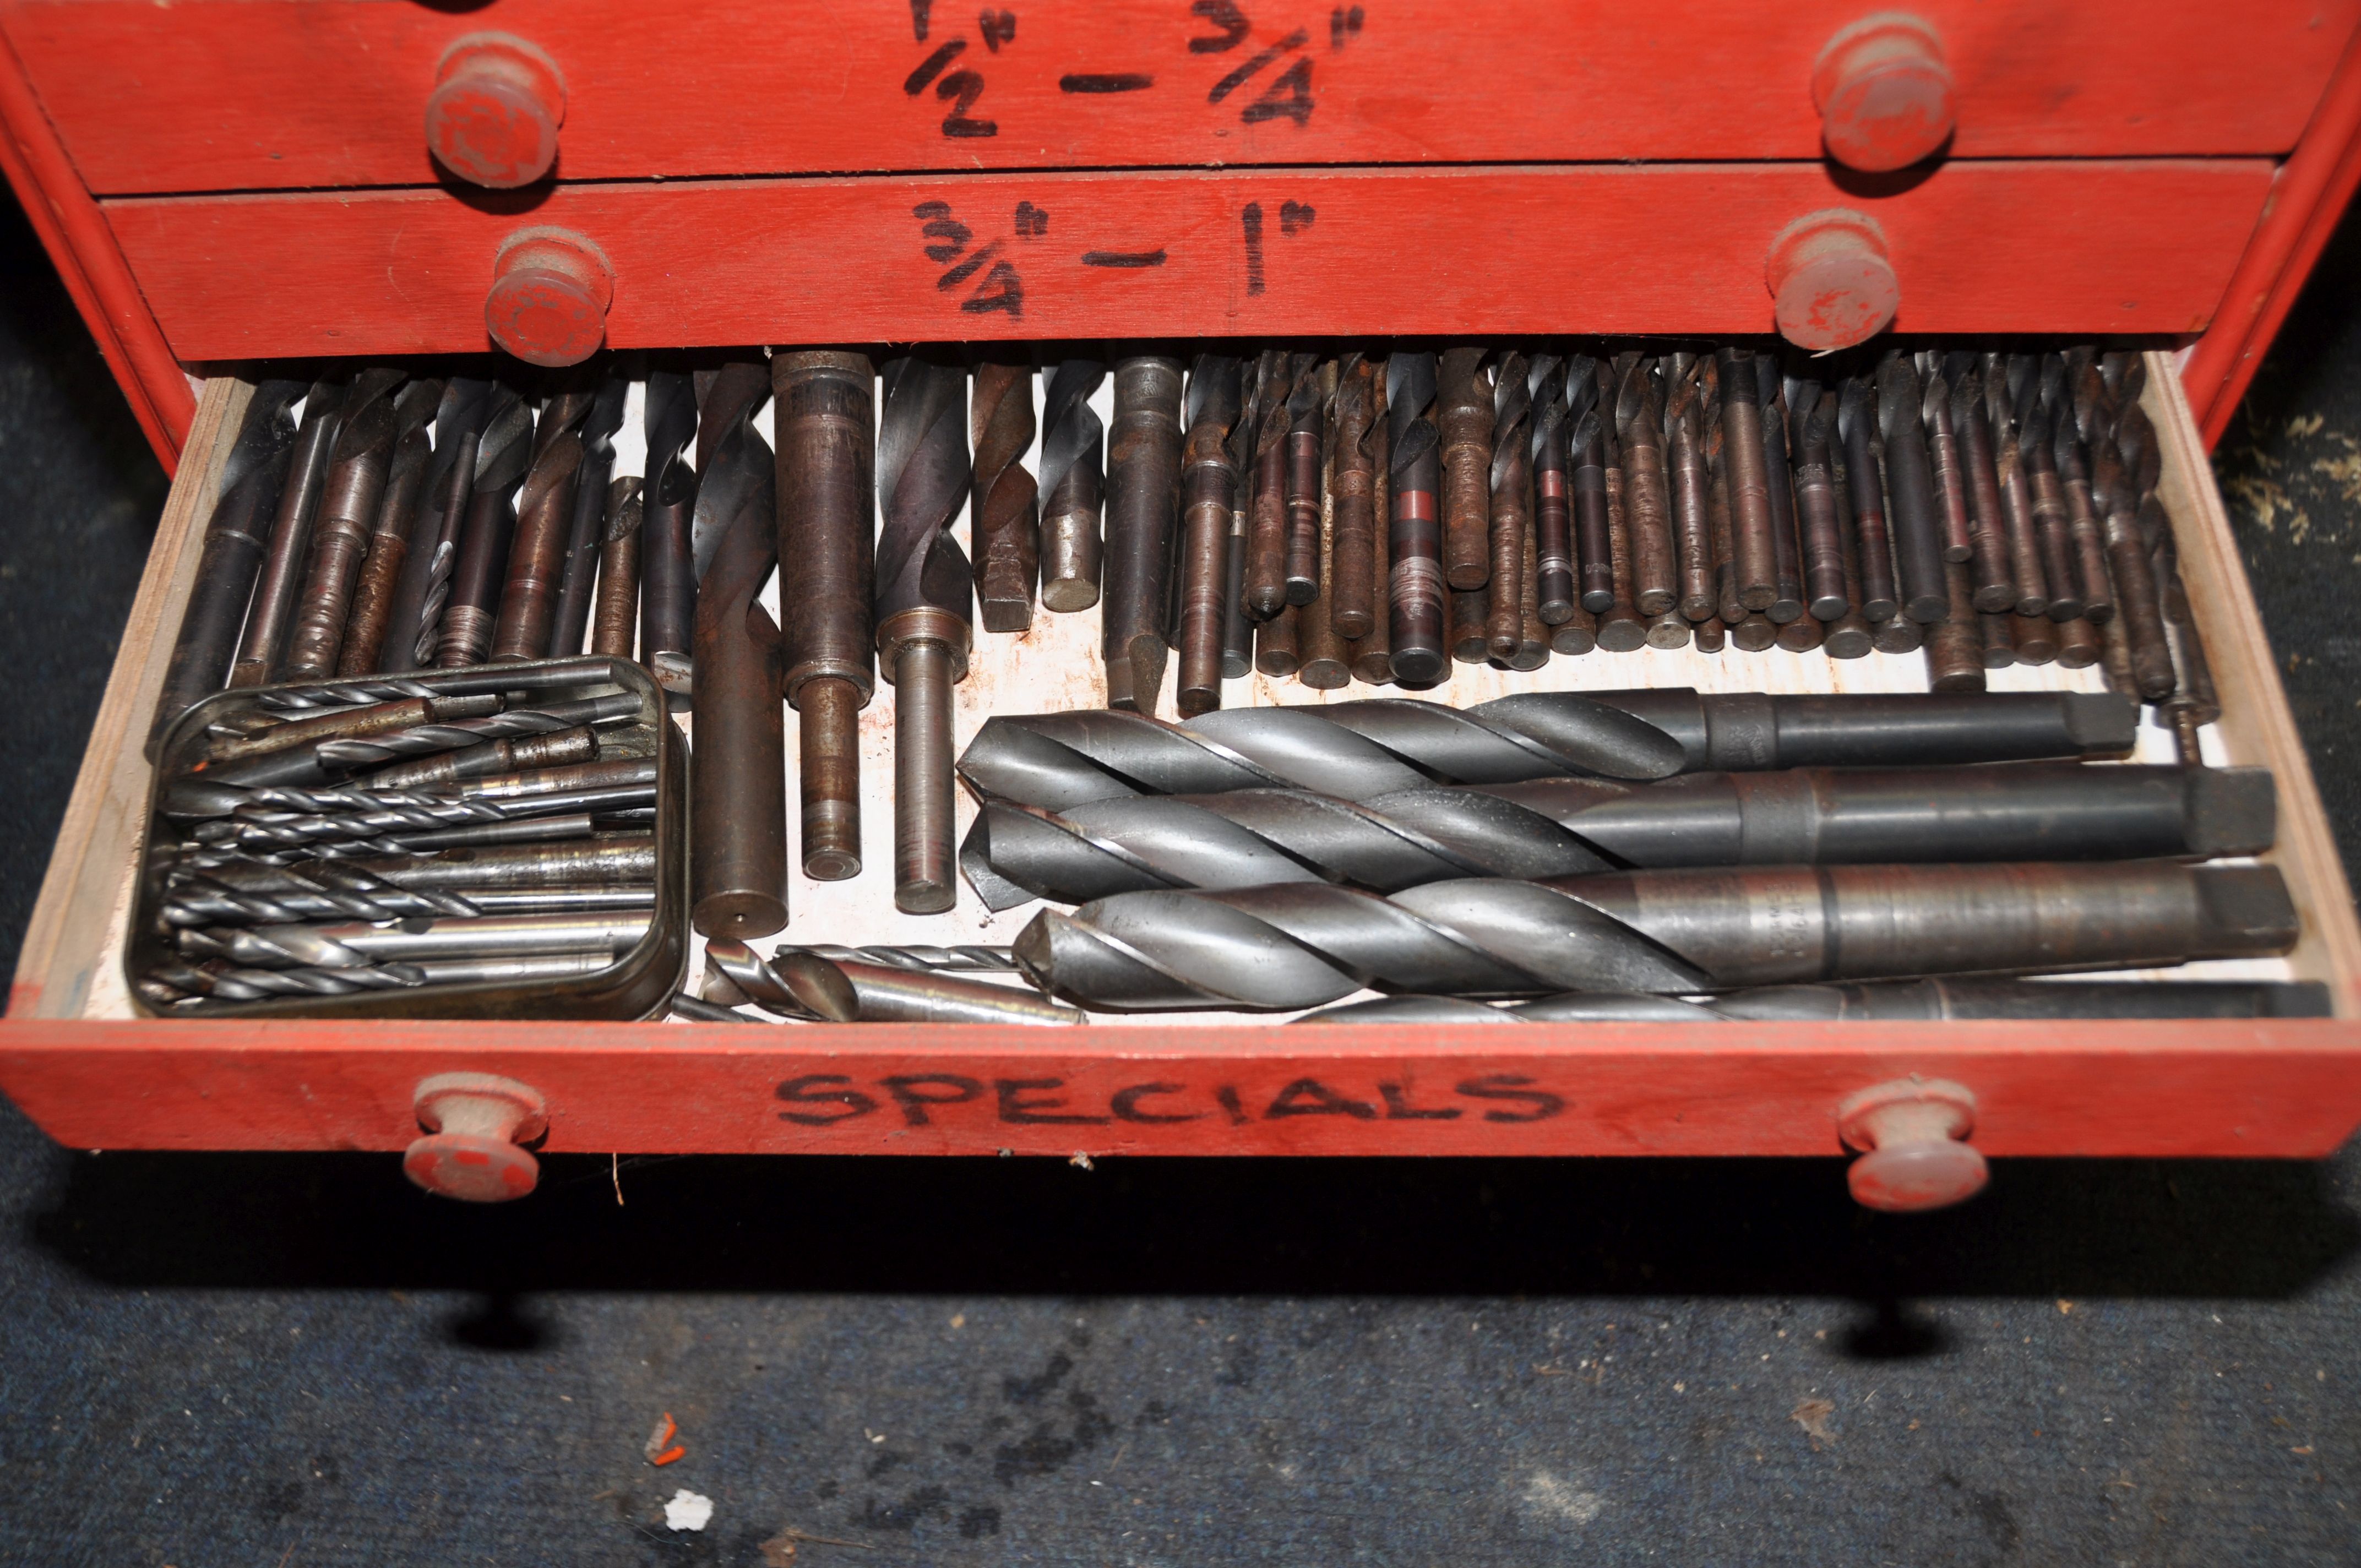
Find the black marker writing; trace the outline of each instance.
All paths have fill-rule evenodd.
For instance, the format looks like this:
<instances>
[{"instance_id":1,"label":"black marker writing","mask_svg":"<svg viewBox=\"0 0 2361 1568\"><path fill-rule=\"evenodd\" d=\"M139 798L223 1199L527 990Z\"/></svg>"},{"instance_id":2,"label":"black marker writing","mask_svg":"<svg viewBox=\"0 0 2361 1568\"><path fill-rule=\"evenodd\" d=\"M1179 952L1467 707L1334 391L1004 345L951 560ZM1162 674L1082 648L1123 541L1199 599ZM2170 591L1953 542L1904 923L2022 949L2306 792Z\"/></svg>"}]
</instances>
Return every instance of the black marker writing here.
<instances>
[{"instance_id":1,"label":"black marker writing","mask_svg":"<svg viewBox=\"0 0 2361 1568\"><path fill-rule=\"evenodd\" d=\"M1208 104L1219 104L1255 75L1288 52L1301 48L1308 40L1308 32L1299 28L1279 43L1261 51L1221 79L1209 93Z\"/></svg>"},{"instance_id":2,"label":"black marker writing","mask_svg":"<svg viewBox=\"0 0 2361 1568\"><path fill-rule=\"evenodd\" d=\"M1166 250L1159 248L1149 252L1122 252L1095 250L1084 253L1081 259L1085 266L1126 269L1154 268L1163 266L1169 258Z\"/></svg>"},{"instance_id":3,"label":"black marker writing","mask_svg":"<svg viewBox=\"0 0 2361 1568\"><path fill-rule=\"evenodd\" d=\"M1097 74L1070 73L1060 78L1060 92L1076 94L1103 94L1144 91L1153 86L1154 77L1141 73L1112 73Z\"/></svg>"},{"instance_id":4,"label":"black marker writing","mask_svg":"<svg viewBox=\"0 0 2361 1568\"><path fill-rule=\"evenodd\" d=\"M966 49L966 39L951 39L939 47L915 69L905 81L904 89L906 94L916 96L923 93L950 62Z\"/></svg>"}]
</instances>

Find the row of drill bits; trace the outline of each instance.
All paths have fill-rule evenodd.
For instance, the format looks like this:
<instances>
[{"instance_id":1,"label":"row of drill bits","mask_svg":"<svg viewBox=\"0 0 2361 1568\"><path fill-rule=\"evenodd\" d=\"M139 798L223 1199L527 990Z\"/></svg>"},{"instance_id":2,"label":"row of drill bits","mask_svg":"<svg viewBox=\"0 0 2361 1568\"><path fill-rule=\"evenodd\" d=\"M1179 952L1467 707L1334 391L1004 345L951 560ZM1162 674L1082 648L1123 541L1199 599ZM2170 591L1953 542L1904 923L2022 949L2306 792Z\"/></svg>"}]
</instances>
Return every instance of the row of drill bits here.
<instances>
[{"instance_id":1,"label":"row of drill bits","mask_svg":"<svg viewBox=\"0 0 2361 1568\"><path fill-rule=\"evenodd\" d=\"M313 999L473 986L478 1005L563 1013L569 990L579 992L641 948L659 916L660 694L636 671L610 660L581 658L273 686L214 701L166 738L131 956L133 990L150 1007L193 1012L279 998Z\"/></svg>"}]
</instances>

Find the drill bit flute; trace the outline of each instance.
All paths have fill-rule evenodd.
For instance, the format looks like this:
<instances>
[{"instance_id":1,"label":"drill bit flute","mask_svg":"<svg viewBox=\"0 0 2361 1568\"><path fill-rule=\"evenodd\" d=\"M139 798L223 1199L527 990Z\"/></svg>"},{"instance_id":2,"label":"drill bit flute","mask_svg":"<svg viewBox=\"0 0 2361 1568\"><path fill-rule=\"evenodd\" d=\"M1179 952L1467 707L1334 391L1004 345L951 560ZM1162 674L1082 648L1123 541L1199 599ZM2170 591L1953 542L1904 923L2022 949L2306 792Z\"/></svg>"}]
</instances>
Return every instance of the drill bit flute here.
<instances>
[{"instance_id":1,"label":"drill bit flute","mask_svg":"<svg viewBox=\"0 0 2361 1568\"><path fill-rule=\"evenodd\" d=\"M646 477L642 492L640 662L675 693L693 641L696 587L692 532L697 477L688 449L697 433L697 407L690 378L657 370L648 376L645 391Z\"/></svg>"},{"instance_id":2,"label":"drill bit flute","mask_svg":"<svg viewBox=\"0 0 2361 1568\"><path fill-rule=\"evenodd\" d=\"M608 486L603 529L597 554L597 579L589 645L591 653L631 660L635 647L639 593L639 549L642 515L642 479L635 475L613 478Z\"/></svg>"},{"instance_id":3,"label":"drill bit flute","mask_svg":"<svg viewBox=\"0 0 2361 1568\"><path fill-rule=\"evenodd\" d=\"M351 596L351 605L336 654L335 674L345 676L367 675L380 668L390 616L416 536L429 511L426 487L434 454L430 425L444 392L443 380L414 379L404 387L395 403L395 433L382 498Z\"/></svg>"},{"instance_id":4,"label":"drill bit flute","mask_svg":"<svg viewBox=\"0 0 2361 1568\"><path fill-rule=\"evenodd\" d=\"M555 394L544 403L534 430L529 463L517 504L515 527L504 573L489 651L492 662L533 660L547 656L555 614L555 601L565 567L575 510L574 500L587 448L580 430L595 401L595 394L587 389L572 389Z\"/></svg>"},{"instance_id":5,"label":"drill bit flute","mask_svg":"<svg viewBox=\"0 0 2361 1568\"><path fill-rule=\"evenodd\" d=\"M1049 609L1063 613L1085 610L1099 601L1102 564L1101 520L1104 428L1087 400L1104 378L1104 367L1094 359L1069 358L1060 362L1051 375L1044 398L1042 455L1038 489L1041 499L1041 603Z\"/></svg>"},{"instance_id":6,"label":"drill bit flute","mask_svg":"<svg viewBox=\"0 0 2361 1568\"><path fill-rule=\"evenodd\" d=\"M576 477L561 576L546 652L554 658L581 654L594 602L594 579L598 571L610 501L609 488L614 460L613 438L622 421L630 383L611 373L601 379L578 431L583 453Z\"/></svg>"},{"instance_id":7,"label":"drill bit flute","mask_svg":"<svg viewBox=\"0 0 2361 1568\"><path fill-rule=\"evenodd\" d=\"M277 513L228 685L235 689L269 684L280 666L308 556L309 544L336 436L347 388L337 381L315 381L305 397L302 420L286 479L278 497Z\"/></svg>"},{"instance_id":8,"label":"drill bit flute","mask_svg":"<svg viewBox=\"0 0 2361 1568\"><path fill-rule=\"evenodd\" d=\"M442 606L434 661L439 669L461 668L481 663L489 651L496 624L496 611L517 521L512 498L532 460L533 416L518 393L505 387L495 391L492 411L478 445L475 473L458 544L450 567L447 599Z\"/></svg>"},{"instance_id":9,"label":"drill bit flute","mask_svg":"<svg viewBox=\"0 0 2361 1568\"><path fill-rule=\"evenodd\" d=\"M287 643L283 674L289 679L315 678L335 673L355 578L366 555L380 508L397 433L397 414L391 392L405 378L400 369L374 367L362 372L352 387L324 477L307 572L297 598L294 620Z\"/></svg>"},{"instance_id":10,"label":"drill bit flute","mask_svg":"<svg viewBox=\"0 0 2361 1568\"><path fill-rule=\"evenodd\" d=\"M976 552L976 587L984 630L994 632L1021 632L1030 628L1038 567L1038 490L1034 477L1022 463L1035 438L1030 367L986 360L974 367L971 429L974 455L971 528Z\"/></svg>"},{"instance_id":11,"label":"drill bit flute","mask_svg":"<svg viewBox=\"0 0 2361 1568\"><path fill-rule=\"evenodd\" d=\"M433 455L422 485L421 515L397 579L377 667L386 674L402 674L432 664L443 607L448 597L448 581L467 510L482 433L493 408L493 382L455 377L446 382L435 413Z\"/></svg>"}]
</instances>

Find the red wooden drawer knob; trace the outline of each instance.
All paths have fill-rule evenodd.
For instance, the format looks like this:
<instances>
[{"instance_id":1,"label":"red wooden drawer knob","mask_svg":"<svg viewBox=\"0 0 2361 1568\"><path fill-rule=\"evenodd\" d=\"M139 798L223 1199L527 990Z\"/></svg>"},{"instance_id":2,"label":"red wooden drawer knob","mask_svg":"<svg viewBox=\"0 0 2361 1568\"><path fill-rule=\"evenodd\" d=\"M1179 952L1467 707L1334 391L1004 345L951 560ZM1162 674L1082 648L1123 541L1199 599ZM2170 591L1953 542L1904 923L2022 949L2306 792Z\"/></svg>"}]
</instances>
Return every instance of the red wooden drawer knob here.
<instances>
[{"instance_id":1,"label":"red wooden drawer knob","mask_svg":"<svg viewBox=\"0 0 2361 1568\"><path fill-rule=\"evenodd\" d=\"M1795 345L1815 351L1849 347L1875 334L1890 323L1899 304L1899 288L1879 225L1865 214L1850 209L1830 209L1799 218L1779 233L1771 246L1766 270L1778 332Z\"/></svg>"},{"instance_id":2,"label":"red wooden drawer knob","mask_svg":"<svg viewBox=\"0 0 2361 1568\"><path fill-rule=\"evenodd\" d=\"M428 1191L466 1201L490 1202L522 1198L533 1191L538 1180L538 1161L519 1143L539 1137L547 1128L545 1108L540 1093L512 1080L488 1074L461 1072L437 1075L420 1081L413 1097L418 1123L428 1132L409 1146L402 1166L411 1181Z\"/></svg>"},{"instance_id":3,"label":"red wooden drawer knob","mask_svg":"<svg viewBox=\"0 0 2361 1568\"><path fill-rule=\"evenodd\" d=\"M1839 1108L1839 1130L1845 1146L1863 1152L1847 1172L1850 1193L1866 1207L1891 1212L1926 1211L1959 1203L1983 1190L1989 1171L1982 1155L1965 1141L1974 1125L1975 1102L1972 1092L1956 1082L1912 1078L1879 1085L1853 1095Z\"/></svg>"},{"instance_id":4,"label":"red wooden drawer knob","mask_svg":"<svg viewBox=\"0 0 2361 1568\"><path fill-rule=\"evenodd\" d=\"M1824 144L1835 160L1855 169L1875 171L1900 169L1932 155L1949 138L1955 121L1954 82L1944 59L1939 37L1928 23L1905 13L1880 13L1840 28L1822 52L1812 77L1813 98L1823 120Z\"/></svg>"},{"instance_id":5,"label":"red wooden drawer knob","mask_svg":"<svg viewBox=\"0 0 2361 1568\"><path fill-rule=\"evenodd\" d=\"M487 330L500 348L531 364L558 367L581 362L599 348L605 340L607 311L613 297L613 274L602 253L588 238L561 228L533 228L513 234L499 252L485 309Z\"/></svg>"},{"instance_id":6,"label":"red wooden drawer knob","mask_svg":"<svg viewBox=\"0 0 2361 1568\"><path fill-rule=\"evenodd\" d=\"M501 190L524 186L543 178L555 165L566 104L564 80L551 57L522 38L501 33L481 33L458 38L443 56L424 115L428 150L445 170L470 183Z\"/></svg>"}]
</instances>

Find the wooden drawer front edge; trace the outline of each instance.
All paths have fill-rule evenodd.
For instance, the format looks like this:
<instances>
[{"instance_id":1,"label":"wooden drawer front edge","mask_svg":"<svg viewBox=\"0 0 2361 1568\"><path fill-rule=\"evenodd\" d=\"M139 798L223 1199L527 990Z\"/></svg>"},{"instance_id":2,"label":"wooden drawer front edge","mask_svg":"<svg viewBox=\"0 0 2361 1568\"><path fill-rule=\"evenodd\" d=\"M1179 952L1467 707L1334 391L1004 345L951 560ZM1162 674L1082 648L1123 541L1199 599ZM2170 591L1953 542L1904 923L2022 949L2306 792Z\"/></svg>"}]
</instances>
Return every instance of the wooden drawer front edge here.
<instances>
[{"instance_id":1,"label":"wooden drawer front edge","mask_svg":"<svg viewBox=\"0 0 2361 1568\"><path fill-rule=\"evenodd\" d=\"M939 1153L1835 1155L1835 1106L1850 1092L1910 1074L1968 1083L1979 1100L1978 1147L2004 1155L2317 1157L2335 1147L2361 1116L2361 948L2345 880L2188 411L2164 355L2150 356L2147 406L2165 439L2165 499L2180 531L2184 571L2225 700L2219 737L2230 757L2275 768L2282 803L2278 861L2305 919L2293 972L2331 984L2339 1020L1925 1025L1903 1038L1888 1025L1524 1025L1512 1032L1370 1025L1314 1030L1189 1026L1082 1030L610 1025L212 1024L190 1020L95 1022L82 1003L91 977L117 959L104 937L126 900L147 772L137 749L199 546L201 519L246 389L226 378L207 384L194 463L177 483L43 891L0 1039L0 1087L62 1142L104 1147L401 1148L413 1135L410 1095L423 1077L459 1069L529 1081L549 1100L552 1150Z\"/></svg>"},{"instance_id":2,"label":"wooden drawer front edge","mask_svg":"<svg viewBox=\"0 0 2361 1568\"><path fill-rule=\"evenodd\" d=\"M2272 166L2250 160L1956 163L1865 200L1817 164L1002 175L581 186L465 203L441 192L113 201L105 211L177 354L191 361L285 356L473 352L486 348L485 298L500 246L521 229L559 227L596 246L615 279L606 328L610 347L670 347L746 343L1397 334L1766 333L1773 323L1764 264L1774 236L1798 217L1832 207L1861 206L1880 225L1901 286L1897 331L2185 334L2203 328L2262 207ZM969 234L956 246L920 232L946 214Z\"/></svg>"},{"instance_id":3,"label":"wooden drawer front edge","mask_svg":"<svg viewBox=\"0 0 2361 1568\"><path fill-rule=\"evenodd\" d=\"M587 0L507 0L463 8L355 1L12 0L0 17L88 182L104 194L431 184L436 178L421 127L439 64L455 39L497 30L543 50L565 78L558 176L575 181L922 170L1316 163L1818 158L1822 129L1810 90L1816 59L1838 30L1883 6L1854 0L1804 0L1790 5L1534 6L1504 0L1403 0L1358 7L1247 0L1212 21L1182 1L1042 0L987 16L935 6L922 32L906 6L631 5ZM1955 82L1960 119L1948 151L1957 158L2279 155L2293 146L2361 10L2353 0L2266 0L2234 7L2181 0L2136 7L2029 0L1916 0L1905 9L1932 24Z\"/></svg>"}]
</instances>

